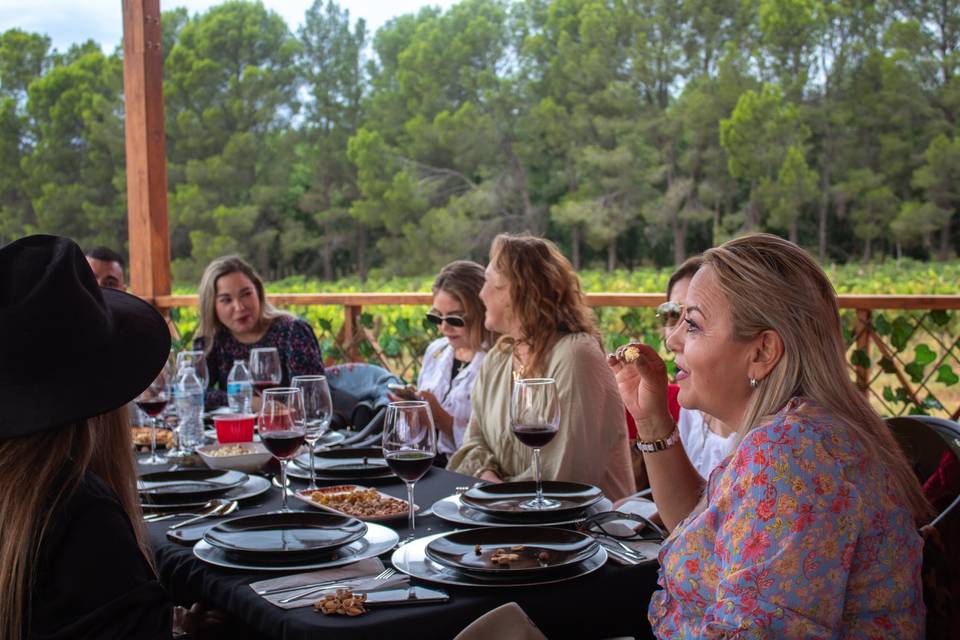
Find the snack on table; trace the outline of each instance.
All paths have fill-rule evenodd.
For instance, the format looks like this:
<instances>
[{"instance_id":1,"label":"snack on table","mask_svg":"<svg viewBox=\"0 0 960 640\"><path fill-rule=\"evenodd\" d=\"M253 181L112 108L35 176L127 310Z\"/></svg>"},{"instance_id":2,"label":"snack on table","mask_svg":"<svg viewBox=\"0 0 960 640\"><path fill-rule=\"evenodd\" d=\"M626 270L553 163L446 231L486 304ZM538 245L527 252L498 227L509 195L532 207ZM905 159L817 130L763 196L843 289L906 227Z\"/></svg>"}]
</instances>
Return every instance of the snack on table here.
<instances>
[{"instance_id":1,"label":"snack on table","mask_svg":"<svg viewBox=\"0 0 960 640\"><path fill-rule=\"evenodd\" d=\"M134 446L139 447L150 447L151 439L151 427L132 427L132 437ZM157 429L156 436L156 444L157 448L170 448L173 444L173 432L166 429Z\"/></svg>"},{"instance_id":2,"label":"snack on table","mask_svg":"<svg viewBox=\"0 0 960 640\"><path fill-rule=\"evenodd\" d=\"M302 493L318 504L358 518L380 518L405 514L408 508L406 501L384 495L372 488L351 489L345 490L339 486Z\"/></svg>"},{"instance_id":3,"label":"snack on table","mask_svg":"<svg viewBox=\"0 0 960 640\"><path fill-rule=\"evenodd\" d=\"M212 448L206 452L206 455L213 457L225 457L241 455L246 455L256 453L256 451L252 445L236 444L230 444L215 448Z\"/></svg>"},{"instance_id":4,"label":"snack on table","mask_svg":"<svg viewBox=\"0 0 960 640\"><path fill-rule=\"evenodd\" d=\"M332 595L327 595L314 603L315 609L327 615L337 614L351 616L356 616L366 612L365 603L367 596L366 594L355 594L345 589L339 589Z\"/></svg>"}]
</instances>

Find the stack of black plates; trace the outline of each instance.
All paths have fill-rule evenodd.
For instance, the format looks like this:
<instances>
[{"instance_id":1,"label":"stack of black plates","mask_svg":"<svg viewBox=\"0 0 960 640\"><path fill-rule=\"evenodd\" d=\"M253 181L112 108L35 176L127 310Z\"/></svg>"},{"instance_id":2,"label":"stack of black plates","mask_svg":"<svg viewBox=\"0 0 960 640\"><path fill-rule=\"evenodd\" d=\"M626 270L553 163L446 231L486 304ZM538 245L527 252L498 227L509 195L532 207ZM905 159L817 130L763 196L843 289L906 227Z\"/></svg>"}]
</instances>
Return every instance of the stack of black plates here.
<instances>
[{"instance_id":1,"label":"stack of black plates","mask_svg":"<svg viewBox=\"0 0 960 640\"><path fill-rule=\"evenodd\" d=\"M386 462L381 448L377 447L353 448L319 451L313 456L317 479L344 482L349 480L362 481L386 479L395 477ZM289 465L287 471L289 475L300 478L310 478L310 458L308 452L294 458L294 465Z\"/></svg>"},{"instance_id":2,"label":"stack of black plates","mask_svg":"<svg viewBox=\"0 0 960 640\"><path fill-rule=\"evenodd\" d=\"M399 570L422 579L445 584L479 586L520 586L568 580L594 571L606 561L607 553L591 536L568 529L529 526L531 527L494 527L453 532L413 541L395 551L392 561Z\"/></svg>"},{"instance_id":3,"label":"stack of black plates","mask_svg":"<svg viewBox=\"0 0 960 640\"><path fill-rule=\"evenodd\" d=\"M528 508L523 505L535 497L535 483L531 481L521 481L490 484L468 490L460 496L461 504L483 514L489 518L506 522L540 523L562 519L575 519L583 516L585 512L604 498L602 491L595 486L571 482L547 481L542 483L543 497L559 504L556 508L537 510Z\"/></svg>"},{"instance_id":4,"label":"stack of black plates","mask_svg":"<svg viewBox=\"0 0 960 640\"><path fill-rule=\"evenodd\" d=\"M383 553L396 544L398 537L392 530L374 524L368 525L355 518L332 513L292 511L267 513L233 518L210 527L194 548L194 554L206 562L223 567L265 571L331 567L346 564Z\"/></svg>"},{"instance_id":5,"label":"stack of black plates","mask_svg":"<svg viewBox=\"0 0 960 640\"><path fill-rule=\"evenodd\" d=\"M145 506L170 507L195 506L214 498L226 498L230 492L239 489L248 483L250 478L247 474L231 470L191 469L150 473L139 476L138 489L141 501Z\"/></svg>"}]
</instances>

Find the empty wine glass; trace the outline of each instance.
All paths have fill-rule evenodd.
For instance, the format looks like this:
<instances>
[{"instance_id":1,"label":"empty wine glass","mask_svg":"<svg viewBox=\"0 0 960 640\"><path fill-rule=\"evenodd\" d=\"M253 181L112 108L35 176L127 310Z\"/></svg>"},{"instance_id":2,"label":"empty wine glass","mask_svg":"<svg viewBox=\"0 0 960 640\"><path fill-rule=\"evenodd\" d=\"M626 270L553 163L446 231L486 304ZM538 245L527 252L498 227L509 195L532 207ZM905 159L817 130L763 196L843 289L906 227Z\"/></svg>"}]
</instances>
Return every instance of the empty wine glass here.
<instances>
[{"instance_id":1,"label":"empty wine glass","mask_svg":"<svg viewBox=\"0 0 960 640\"><path fill-rule=\"evenodd\" d=\"M280 463L281 471L280 481L282 489L282 511L288 511L287 502L286 466L289 460L297 455L305 440L305 423L303 393L300 388L271 388L263 391L261 403L259 423L259 434L264 445Z\"/></svg>"},{"instance_id":2,"label":"empty wine glass","mask_svg":"<svg viewBox=\"0 0 960 640\"><path fill-rule=\"evenodd\" d=\"M332 417L333 410L330 392L326 377L322 375L307 375L305 376L295 376L292 380L293 387L301 389L303 393L305 417L305 440L309 448L311 477L308 489L313 490L317 489L315 474L314 448L319 439L325 434L329 427Z\"/></svg>"},{"instance_id":3,"label":"empty wine glass","mask_svg":"<svg viewBox=\"0 0 960 640\"><path fill-rule=\"evenodd\" d=\"M157 454L156 439L158 424L160 420L160 416L170 399L172 378L169 363L166 363L149 386L136 397L135 402L139 409L148 415L151 421L150 455L139 460L141 464L150 465L156 465L166 463L166 458Z\"/></svg>"},{"instance_id":4,"label":"empty wine glass","mask_svg":"<svg viewBox=\"0 0 960 640\"><path fill-rule=\"evenodd\" d=\"M522 508L536 510L554 509L561 505L557 500L543 499L541 475L540 449L548 444L554 437L559 429L560 417L560 409L555 380L551 378L533 378L515 380L512 392L510 408L510 422L513 433L524 445L533 448L534 470L536 489L536 498L520 503Z\"/></svg>"},{"instance_id":5,"label":"empty wine glass","mask_svg":"<svg viewBox=\"0 0 960 640\"><path fill-rule=\"evenodd\" d=\"M415 523L414 516L414 485L430 468L436 455L436 431L431 411L428 403L424 401L401 401L388 404L382 439L382 449L386 460L392 471L406 483L408 496L408 516L409 532L407 540L413 539Z\"/></svg>"},{"instance_id":6,"label":"empty wine glass","mask_svg":"<svg viewBox=\"0 0 960 640\"><path fill-rule=\"evenodd\" d=\"M252 384L257 395L261 395L265 389L279 385L282 379L282 369L278 350L274 347L251 348L249 359L249 367L252 379Z\"/></svg>"}]
</instances>

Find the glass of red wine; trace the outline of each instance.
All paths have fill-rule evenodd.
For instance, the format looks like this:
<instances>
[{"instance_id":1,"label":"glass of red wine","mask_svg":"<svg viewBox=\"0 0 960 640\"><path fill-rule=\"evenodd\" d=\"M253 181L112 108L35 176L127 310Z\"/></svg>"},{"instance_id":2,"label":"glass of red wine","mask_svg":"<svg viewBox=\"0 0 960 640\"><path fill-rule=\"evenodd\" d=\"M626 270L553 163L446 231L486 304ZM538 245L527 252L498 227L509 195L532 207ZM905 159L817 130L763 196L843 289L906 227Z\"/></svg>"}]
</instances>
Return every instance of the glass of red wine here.
<instances>
[{"instance_id":1,"label":"glass of red wine","mask_svg":"<svg viewBox=\"0 0 960 640\"><path fill-rule=\"evenodd\" d=\"M166 459L157 452L156 443L157 429L161 414L169 402L171 395L172 376L168 362L163 367L149 387L140 393L135 400L135 404L151 419L150 455L138 460L142 465L157 465L166 463Z\"/></svg>"},{"instance_id":2,"label":"glass of red wine","mask_svg":"<svg viewBox=\"0 0 960 640\"><path fill-rule=\"evenodd\" d=\"M532 378L515 380L512 393L510 408L510 422L513 433L523 444L533 449L534 467L534 474L536 486L536 497L520 504L522 508L534 510L544 510L555 509L561 505L557 500L544 499L542 489L540 450L552 440L559 429L560 417L560 407L555 380L551 378Z\"/></svg>"},{"instance_id":3,"label":"glass of red wine","mask_svg":"<svg viewBox=\"0 0 960 640\"><path fill-rule=\"evenodd\" d=\"M264 445L280 463L281 472L280 481L283 493L282 511L288 511L287 502L286 464L298 454L304 442L306 433L303 393L299 388L277 388L265 389L262 394L259 421L259 434Z\"/></svg>"},{"instance_id":4,"label":"glass of red wine","mask_svg":"<svg viewBox=\"0 0 960 640\"><path fill-rule=\"evenodd\" d=\"M428 403L424 401L401 401L388 404L382 439L382 448L384 456L391 470L406 483L408 498L408 516L409 532L407 540L413 539L415 523L414 514L414 483L427 473L436 455L436 431L431 411Z\"/></svg>"},{"instance_id":5,"label":"glass of red wine","mask_svg":"<svg viewBox=\"0 0 960 640\"><path fill-rule=\"evenodd\" d=\"M282 372L280 359L278 351L275 347L267 347L263 348L254 348L250 350L249 365L253 386L256 394L262 396L265 389L279 385L282 379Z\"/></svg>"}]
</instances>

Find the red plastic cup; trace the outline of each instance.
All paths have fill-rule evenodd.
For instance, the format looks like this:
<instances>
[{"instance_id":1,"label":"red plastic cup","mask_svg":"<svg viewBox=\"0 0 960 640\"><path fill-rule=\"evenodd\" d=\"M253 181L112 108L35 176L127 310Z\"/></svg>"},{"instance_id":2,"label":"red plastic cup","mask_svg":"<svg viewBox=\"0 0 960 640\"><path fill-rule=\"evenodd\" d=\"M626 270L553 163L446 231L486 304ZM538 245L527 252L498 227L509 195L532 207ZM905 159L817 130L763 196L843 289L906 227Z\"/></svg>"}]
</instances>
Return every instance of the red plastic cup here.
<instances>
[{"instance_id":1,"label":"red plastic cup","mask_svg":"<svg viewBox=\"0 0 960 640\"><path fill-rule=\"evenodd\" d=\"M250 442L253 440L254 426L256 418L256 414L218 414L213 417L217 438L220 443Z\"/></svg>"}]
</instances>

